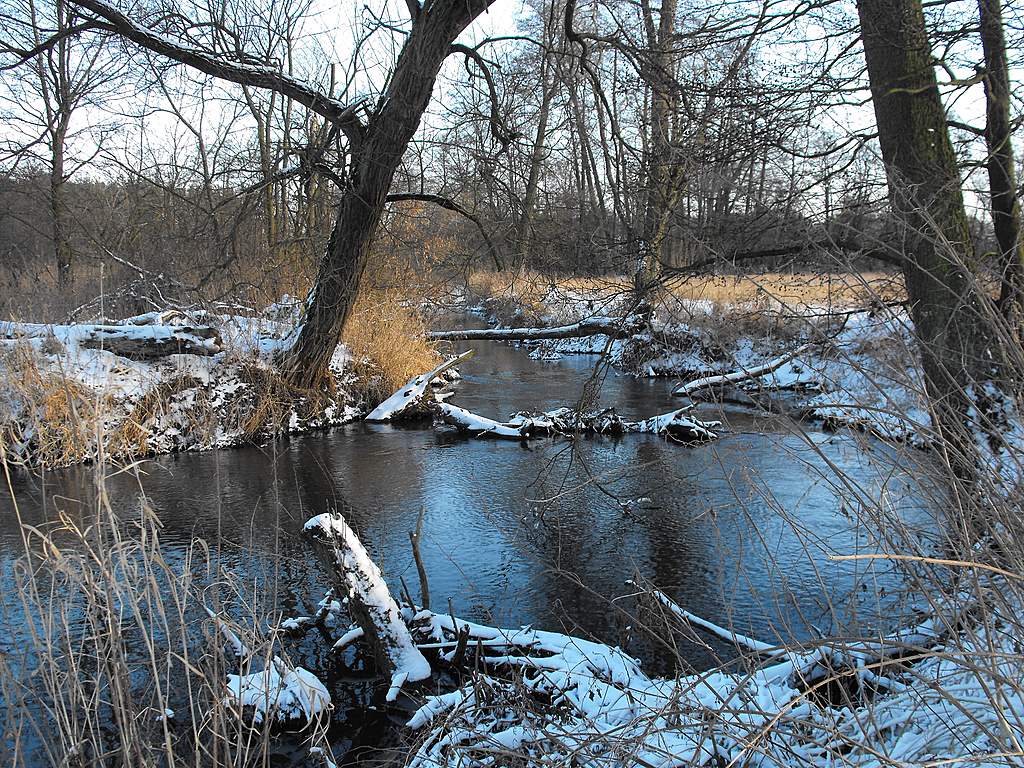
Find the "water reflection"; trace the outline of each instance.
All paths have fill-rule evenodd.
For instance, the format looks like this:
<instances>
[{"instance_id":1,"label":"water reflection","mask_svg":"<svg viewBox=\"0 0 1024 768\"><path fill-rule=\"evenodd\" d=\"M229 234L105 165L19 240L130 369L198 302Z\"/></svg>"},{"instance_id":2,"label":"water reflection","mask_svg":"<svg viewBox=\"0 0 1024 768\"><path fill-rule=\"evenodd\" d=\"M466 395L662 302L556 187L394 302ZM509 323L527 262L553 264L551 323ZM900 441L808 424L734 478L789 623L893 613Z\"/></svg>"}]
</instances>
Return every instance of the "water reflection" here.
<instances>
[{"instance_id":1,"label":"water reflection","mask_svg":"<svg viewBox=\"0 0 1024 768\"><path fill-rule=\"evenodd\" d=\"M323 578L301 538L302 523L311 516L335 508L344 510L396 589L402 578L415 593L417 581L406 536L422 506L425 510L424 556L435 602L472 618L506 624L563 627L615 643L627 635L631 601L608 602L632 591L625 581L637 574L659 586L690 610L765 638L806 636L833 628L856 616L878 621L886 606L878 587L894 587L897 577L874 564L829 562L826 554L864 551L873 531L855 526L844 515L832 468L851 474L869 497L882 497L908 519L929 524L931 517L907 473L882 460L876 467L852 436L794 433L783 423L734 413L726 415L734 432L707 447L685 448L648 436L531 442L529 446L459 437L430 430L356 424L325 434L274 442L264 447L166 457L144 462L141 480L123 471L108 477L107 491L120 515L133 516L143 492L161 517L168 557L181 556L196 536L210 541L220 564L284 612L311 612L322 593ZM467 364L457 403L486 415L500 417L522 408L548 408L574 401L595 359L573 357L556 364L538 364L514 347L480 343L477 356ZM15 493L23 520L39 526L55 519L58 509L82 515L81 500L95 495L93 467L15 478ZM601 397L633 419L671 409L668 383L611 375ZM6 574L22 550L11 499L0 500L0 565ZM701 668L714 660L705 648L681 642L687 661ZM664 669L671 664L657 648L638 642L629 648Z\"/></svg>"}]
</instances>

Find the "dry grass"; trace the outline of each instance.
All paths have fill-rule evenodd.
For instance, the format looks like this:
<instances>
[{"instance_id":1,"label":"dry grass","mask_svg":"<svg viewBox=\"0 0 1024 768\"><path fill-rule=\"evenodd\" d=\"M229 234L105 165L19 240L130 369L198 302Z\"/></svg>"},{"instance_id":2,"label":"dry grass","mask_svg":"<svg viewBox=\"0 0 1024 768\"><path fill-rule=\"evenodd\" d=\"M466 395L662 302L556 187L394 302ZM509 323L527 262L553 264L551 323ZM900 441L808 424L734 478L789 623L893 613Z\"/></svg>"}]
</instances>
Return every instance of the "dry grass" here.
<instances>
[{"instance_id":1,"label":"dry grass","mask_svg":"<svg viewBox=\"0 0 1024 768\"><path fill-rule=\"evenodd\" d=\"M383 400L414 376L434 368L440 358L435 346L425 338L426 324L406 299L396 291L370 289L362 292L345 328L343 339L353 357L356 392L364 402L376 404Z\"/></svg>"},{"instance_id":2,"label":"dry grass","mask_svg":"<svg viewBox=\"0 0 1024 768\"><path fill-rule=\"evenodd\" d=\"M81 511L63 515L47 528L23 527L23 555L13 566L3 597L4 614L18 619L17 644L10 644L0 660L0 692L4 705L0 725L0 762L6 765L121 766L168 765L191 766L247 766L272 764L275 746L270 725L253 726L226 696L226 674L260 664L274 650L274 643L242 633L255 653L252 659L240 661L226 651L206 610L228 605L249 626L263 626L276 606L265 606L261 594L248 594L219 569L209 544L197 538L178 559L168 559L160 541L161 523L144 501L131 521L118 518L105 493L103 469L97 470L97 494ZM324 743L319 724L301 734L313 743ZM173 721L163 714L173 710Z\"/></svg>"},{"instance_id":3,"label":"dry grass","mask_svg":"<svg viewBox=\"0 0 1024 768\"><path fill-rule=\"evenodd\" d=\"M110 402L108 398L100 397L73 379L56 373L44 371L39 367L38 358L30 347L17 345L0 358L0 369L6 386L10 387L8 397L23 404L30 417L26 422L5 419L0 412L0 441L9 446L30 442L41 463L51 466L79 463L93 457L95 441L95 430L108 413Z\"/></svg>"},{"instance_id":4,"label":"dry grass","mask_svg":"<svg viewBox=\"0 0 1024 768\"><path fill-rule=\"evenodd\" d=\"M801 308L816 306L841 309L871 305L875 302L901 300L904 295L901 277L892 274L879 272L853 273L837 272L833 273L769 273L740 276L709 276L675 277L667 280L662 293L662 299L674 298L680 300L709 302L718 307L741 304L769 308ZM512 300L527 313L540 313L545 309L541 299L552 288L565 292L585 294L599 299L628 294L632 286L628 278L616 276L592 277L553 277L530 271L511 273L477 271L469 274L466 281L469 289L476 297Z\"/></svg>"}]
</instances>

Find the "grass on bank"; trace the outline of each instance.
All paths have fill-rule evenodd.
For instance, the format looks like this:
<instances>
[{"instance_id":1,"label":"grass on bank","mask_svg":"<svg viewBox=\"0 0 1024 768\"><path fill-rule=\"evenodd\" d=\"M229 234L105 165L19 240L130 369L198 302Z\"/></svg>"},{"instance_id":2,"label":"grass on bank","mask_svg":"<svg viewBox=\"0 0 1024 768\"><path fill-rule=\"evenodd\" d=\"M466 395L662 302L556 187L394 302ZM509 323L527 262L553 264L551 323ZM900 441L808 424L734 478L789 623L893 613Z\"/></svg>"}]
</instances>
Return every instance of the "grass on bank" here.
<instances>
[{"instance_id":1,"label":"grass on bank","mask_svg":"<svg viewBox=\"0 0 1024 768\"><path fill-rule=\"evenodd\" d=\"M439 354L426 339L423 321L400 295L369 290L362 295L346 327L343 341L348 351L347 362L319 390L295 390L275 369L273 361L261 358L254 350L229 348L217 360L203 359L190 362L165 358L143 367L112 355L79 357L58 344L9 341L0 345L0 438L8 449L8 456L44 466L65 466L105 456L122 459L180 450L217 447L260 441L276 434L312 429L338 423L347 408L371 409L413 376L435 366ZM106 383L120 365L140 382L126 393ZM97 365L110 371L97 378Z\"/></svg>"}]
</instances>

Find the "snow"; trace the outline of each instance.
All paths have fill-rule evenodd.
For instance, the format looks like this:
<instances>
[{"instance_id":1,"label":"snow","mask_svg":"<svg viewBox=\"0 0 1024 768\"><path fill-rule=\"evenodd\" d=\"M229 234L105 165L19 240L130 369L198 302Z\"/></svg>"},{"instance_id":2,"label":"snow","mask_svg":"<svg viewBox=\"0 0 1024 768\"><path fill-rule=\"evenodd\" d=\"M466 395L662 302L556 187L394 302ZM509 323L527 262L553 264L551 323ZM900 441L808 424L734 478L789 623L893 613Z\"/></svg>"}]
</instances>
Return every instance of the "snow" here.
<instances>
[{"instance_id":1,"label":"snow","mask_svg":"<svg viewBox=\"0 0 1024 768\"><path fill-rule=\"evenodd\" d=\"M361 542L340 514L323 513L307 521L304 530L334 545L337 570L344 579L349 592L366 610L374 624L377 637L392 666L398 686L405 681L415 682L430 678L431 667L412 640L380 570L369 556ZM405 677L399 681L400 674Z\"/></svg>"},{"instance_id":2,"label":"snow","mask_svg":"<svg viewBox=\"0 0 1024 768\"><path fill-rule=\"evenodd\" d=\"M262 382L274 380L273 355L285 348L296 318L291 302L274 304L264 312L251 315L217 315L206 311L147 313L107 325L58 325L0 322L0 372L5 382L0 394L0 429L10 435L17 458L29 464L41 459L35 450L38 427L47 417L36 397L19 385L18 367L28 362L50 386L62 390L67 384L82 392L96 410L101 429L91 429L79 437L88 443L62 461L71 462L97 454L101 438L109 455L124 456L117 451L134 450L139 455L228 447L252 441L255 435L244 428L246 414L252 411L262 395ZM300 432L347 423L361 414L345 393L350 355L342 345L335 352L331 368L339 383L339 395L316 413L305 413L302 401L295 402L281 424L266 423L263 427L267 435L277 431ZM109 330L127 338L176 339L188 328L213 328L217 339L197 337L195 343L211 354L172 354L149 360L130 359L89 345ZM118 443L115 438L122 429L134 436L126 443ZM142 413L135 410L152 393L156 395Z\"/></svg>"},{"instance_id":3,"label":"snow","mask_svg":"<svg viewBox=\"0 0 1024 768\"><path fill-rule=\"evenodd\" d=\"M489 669L518 668L520 675L479 674L456 691L428 698L407 723L414 729L428 730L409 765L424 768L486 766L496 748L513 749L526 764L597 766L747 765L789 767L928 765L990 766L1010 764L1001 755L1019 755L1024 733L1024 705L1018 687L1000 682L1020 680L1024 662L1012 648L1012 636L1001 627L977 637L965 632L943 646L928 628L877 644L825 641L808 650L788 650L740 636L732 636L741 645L749 644L772 659L767 665L683 675L675 679L648 678L635 661L616 649L556 633L488 628L466 622L472 637L498 638L508 653L488 657ZM879 690L866 701L855 694L845 703L822 701L808 694L836 675ZM924 657L912 666L884 659L895 647ZM732 633L680 609L687 620L726 638ZM422 614L416 620L451 631L452 619ZM524 690L551 704L523 706ZM912 636L922 646L904 646Z\"/></svg>"},{"instance_id":4,"label":"snow","mask_svg":"<svg viewBox=\"0 0 1024 768\"><path fill-rule=\"evenodd\" d=\"M321 681L314 675L301 667L290 668L280 657L275 656L265 669L245 675L229 675L227 682L228 696L226 703L240 707L250 714L256 724L263 723L268 716L277 722L310 721L331 710L330 695Z\"/></svg>"},{"instance_id":5,"label":"snow","mask_svg":"<svg viewBox=\"0 0 1024 768\"><path fill-rule=\"evenodd\" d=\"M446 423L451 424L462 430L466 430L480 437L495 437L515 439L525 439L527 436L525 427L509 423L510 424L501 423L485 417L480 416L462 408L451 404L442 402L436 406L442 418Z\"/></svg>"}]
</instances>

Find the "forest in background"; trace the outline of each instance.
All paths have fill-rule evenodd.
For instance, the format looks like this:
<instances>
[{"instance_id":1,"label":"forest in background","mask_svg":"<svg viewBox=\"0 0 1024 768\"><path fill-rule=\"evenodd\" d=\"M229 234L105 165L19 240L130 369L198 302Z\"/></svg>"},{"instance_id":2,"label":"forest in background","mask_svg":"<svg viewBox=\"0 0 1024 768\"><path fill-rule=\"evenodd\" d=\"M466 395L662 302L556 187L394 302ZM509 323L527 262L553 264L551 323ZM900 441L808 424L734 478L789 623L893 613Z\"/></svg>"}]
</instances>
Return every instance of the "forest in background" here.
<instances>
[{"instance_id":1,"label":"forest in background","mask_svg":"<svg viewBox=\"0 0 1024 768\"><path fill-rule=\"evenodd\" d=\"M576 43L565 35L565 3L492 9L472 41L474 55L449 59L435 89L435 98L398 169L372 265L442 281L473 270L526 268L551 275L632 275L641 243L654 243L667 270L702 273L893 270L898 245L869 108L855 9L845 3L673 3L663 8L597 1L574 8L576 26L586 34ZM145 311L147 300L191 306L213 301L262 307L285 293L303 296L313 280L346 180L341 137L318 115L284 94L212 79L102 33L69 37L3 76L0 199L0 311L8 318L54 321L95 316L100 294L113 314ZM372 61L402 42L388 14L361 10L351 33L328 26L333 15L317 6L259 1L219 9L201 4L147 10L146 19L236 57L272 63L318 84L344 102L379 90ZM941 59L949 122L971 209L972 235L979 255L997 251L987 207L986 153L976 7L971 3L928 4L929 36ZM72 4L23 1L9 6L8 59L83 18ZM1018 67L1023 29L1012 3L1004 11L1010 69ZM348 35L354 37L346 64L331 63Z\"/></svg>"}]
</instances>

